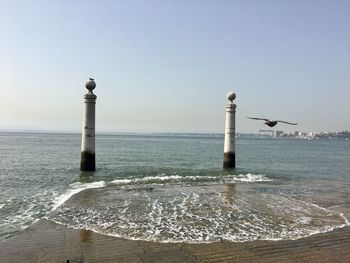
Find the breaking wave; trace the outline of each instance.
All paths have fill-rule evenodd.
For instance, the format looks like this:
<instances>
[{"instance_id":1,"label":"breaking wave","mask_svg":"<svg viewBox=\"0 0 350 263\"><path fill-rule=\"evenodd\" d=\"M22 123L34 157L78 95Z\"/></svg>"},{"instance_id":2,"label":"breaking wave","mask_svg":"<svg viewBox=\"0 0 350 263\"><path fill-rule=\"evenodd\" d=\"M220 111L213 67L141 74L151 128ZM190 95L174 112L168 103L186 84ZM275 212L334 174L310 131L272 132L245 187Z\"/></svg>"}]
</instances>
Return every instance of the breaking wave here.
<instances>
[{"instance_id":1,"label":"breaking wave","mask_svg":"<svg viewBox=\"0 0 350 263\"><path fill-rule=\"evenodd\" d=\"M61 195L56 197L54 202L53 209L53 210L57 208L63 204L70 198L74 195L84 190L88 189L104 187L106 184L106 182L104 181L98 181L100 182L84 183L78 182L71 184L70 185L69 190L65 193Z\"/></svg>"},{"instance_id":2,"label":"breaking wave","mask_svg":"<svg viewBox=\"0 0 350 263\"><path fill-rule=\"evenodd\" d=\"M246 182L268 182L273 180L268 178L264 175L259 175L249 173L247 174L232 175L220 176L189 176L171 175L167 175L163 174L158 176L151 176L139 178L127 178L116 179L110 182L119 185L132 184L154 184L177 183L184 183L207 182L213 182L224 183L229 181Z\"/></svg>"}]
</instances>

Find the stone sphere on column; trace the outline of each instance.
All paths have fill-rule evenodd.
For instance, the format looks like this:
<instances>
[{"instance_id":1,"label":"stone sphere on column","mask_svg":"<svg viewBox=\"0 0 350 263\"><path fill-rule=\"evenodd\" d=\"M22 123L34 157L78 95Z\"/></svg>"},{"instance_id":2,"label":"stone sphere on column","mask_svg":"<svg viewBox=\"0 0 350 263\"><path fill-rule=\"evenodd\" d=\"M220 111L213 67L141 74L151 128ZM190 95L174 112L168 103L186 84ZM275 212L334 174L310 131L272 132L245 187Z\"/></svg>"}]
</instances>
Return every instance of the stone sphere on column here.
<instances>
[{"instance_id":1,"label":"stone sphere on column","mask_svg":"<svg viewBox=\"0 0 350 263\"><path fill-rule=\"evenodd\" d=\"M231 102L234 102L232 101L236 98L236 94L233 92L229 92L227 95L227 99Z\"/></svg>"},{"instance_id":2,"label":"stone sphere on column","mask_svg":"<svg viewBox=\"0 0 350 263\"><path fill-rule=\"evenodd\" d=\"M91 92L95 89L96 85L95 81L93 80L95 79L89 78L90 79L86 82L85 87Z\"/></svg>"}]
</instances>

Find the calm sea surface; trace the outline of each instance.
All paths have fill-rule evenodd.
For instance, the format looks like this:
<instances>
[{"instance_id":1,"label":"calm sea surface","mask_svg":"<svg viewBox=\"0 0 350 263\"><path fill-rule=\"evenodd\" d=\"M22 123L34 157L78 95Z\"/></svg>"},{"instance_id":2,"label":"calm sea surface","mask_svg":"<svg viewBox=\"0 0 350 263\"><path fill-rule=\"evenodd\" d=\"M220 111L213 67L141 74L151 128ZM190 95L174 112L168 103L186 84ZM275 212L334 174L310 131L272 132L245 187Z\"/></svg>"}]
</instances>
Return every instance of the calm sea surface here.
<instances>
[{"instance_id":1,"label":"calm sea surface","mask_svg":"<svg viewBox=\"0 0 350 263\"><path fill-rule=\"evenodd\" d=\"M223 137L207 135L96 135L96 161L97 171L93 173L81 173L79 169L81 136L76 134L13 133L4 131L0 136L0 240L4 240L38 220L44 218L75 228L86 228L104 234L142 240L152 240L162 242L212 242L220 240L243 241L262 239L276 240L285 239L295 239L349 225L348 218L337 207L347 206L350 193L350 141L336 140L310 140L237 139L236 152L237 170L222 170L223 152Z\"/></svg>"}]
</instances>

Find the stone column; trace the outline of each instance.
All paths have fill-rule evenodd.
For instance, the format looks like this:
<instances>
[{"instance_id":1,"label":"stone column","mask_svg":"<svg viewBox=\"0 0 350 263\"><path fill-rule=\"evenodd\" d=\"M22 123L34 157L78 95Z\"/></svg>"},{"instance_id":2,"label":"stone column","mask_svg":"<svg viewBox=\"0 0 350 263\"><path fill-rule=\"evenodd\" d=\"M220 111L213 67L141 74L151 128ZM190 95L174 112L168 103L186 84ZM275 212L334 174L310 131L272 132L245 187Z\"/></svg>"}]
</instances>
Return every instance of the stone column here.
<instances>
[{"instance_id":1,"label":"stone column","mask_svg":"<svg viewBox=\"0 0 350 263\"><path fill-rule=\"evenodd\" d=\"M232 101L236 98L236 94L234 92L230 92L226 95L229 101L226 107L226 120L225 129L224 150L224 154L223 167L226 168L234 168L236 167L235 156L235 119L236 105Z\"/></svg>"},{"instance_id":2,"label":"stone column","mask_svg":"<svg viewBox=\"0 0 350 263\"><path fill-rule=\"evenodd\" d=\"M88 93L84 95L84 109L83 122L82 137L81 156L80 171L95 171L95 108L96 100L97 96L93 92L96 86L94 79L90 78L86 83L86 88L88 89Z\"/></svg>"}]
</instances>

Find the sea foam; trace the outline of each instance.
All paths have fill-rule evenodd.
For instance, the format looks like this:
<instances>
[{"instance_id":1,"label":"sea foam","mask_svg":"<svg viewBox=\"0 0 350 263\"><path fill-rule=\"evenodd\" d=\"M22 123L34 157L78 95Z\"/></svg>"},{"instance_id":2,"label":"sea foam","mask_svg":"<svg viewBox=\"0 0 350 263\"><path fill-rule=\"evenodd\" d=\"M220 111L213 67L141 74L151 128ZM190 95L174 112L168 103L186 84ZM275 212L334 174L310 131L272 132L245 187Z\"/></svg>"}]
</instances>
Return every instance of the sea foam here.
<instances>
[{"instance_id":1,"label":"sea foam","mask_svg":"<svg viewBox=\"0 0 350 263\"><path fill-rule=\"evenodd\" d=\"M220 176L189 176L171 175L167 175L163 174L156 176L150 176L138 178L125 178L115 179L109 183L121 185L130 184L149 184L153 183L157 184L188 182L207 182L211 181L221 183L223 183L234 180L233 181L249 183L260 182L268 182L273 180L264 175L247 173L249 174L230 175Z\"/></svg>"},{"instance_id":2,"label":"sea foam","mask_svg":"<svg viewBox=\"0 0 350 263\"><path fill-rule=\"evenodd\" d=\"M174 185L156 185L151 188L137 186L124 188L106 188L94 196L94 206L82 203L69 203L67 207L59 208L49 216L50 220L70 227L90 229L96 232L129 239L153 241L168 243L186 242L191 243L208 243L223 240L238 242L243 242L257 240L277 240L296 239L319 233L326 232L349 224L348 220L340 213L278 193L264 193L253 191L253 187L243 192L233 184L213 185L205 185L201 184L196 186Z\"/></svg>"},{"instance_id":3,"label":"sea foam","mask_svg":"<svg viewBox=\"0 0 350 263\"><path fill-rule=\"evenodd\" d=\"M222 183L230 181L244 182L247 183L259 182L263 182L274 181L268 178L264 175L247 173L249 174L230 175L220 176L191 176L169 175L163 174L155 176L139 177L125 178L121 178L115 179L111 181L100 181L88 183L76 182L69 185L68 190L64 193L54 198L53 210L57 209L61 205L74 195L84 190L94 188L99 188L104 187L108 185L124 185L157 184L177 183L210 182L215 182Z\"/></svg>"}]
</instances>

